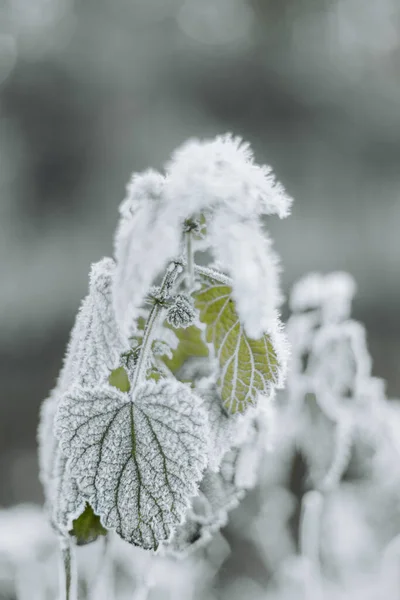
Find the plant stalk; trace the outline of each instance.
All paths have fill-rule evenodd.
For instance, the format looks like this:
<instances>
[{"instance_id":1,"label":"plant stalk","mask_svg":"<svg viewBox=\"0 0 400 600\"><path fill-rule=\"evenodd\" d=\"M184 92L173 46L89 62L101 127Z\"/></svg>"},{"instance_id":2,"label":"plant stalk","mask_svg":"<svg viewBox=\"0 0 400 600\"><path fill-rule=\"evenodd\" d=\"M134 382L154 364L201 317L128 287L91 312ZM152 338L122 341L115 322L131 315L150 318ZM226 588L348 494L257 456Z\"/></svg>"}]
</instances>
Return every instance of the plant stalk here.
<instances>
[{"instance_id":1,"label":"plant stalk","mask_svg":"<svg viewBox=\"0 0 400 600\"><path fill-rule=\"evenodd\" d=\"M192 232L188 230L185 234L186 250L186 259L187 263L186 270L186 282L187 290L190 291L194 288L194 262L193 241Z\"/></svg>"},{"instance_id":2,"label":"plant stalk","mask_svg":"<svg viewBox=\"0 0 400 600\"><path fill-rule=\"evenodd\" d=\"M63 538L60 542L61 555L60 597L61 600L78 600L77 591L77 569L74 550L69 540Z\"/></svg>"},{"instance_id":3,"label":"plant stalk","mask_svg":"<svg viewBox=\"0 0 400 600\"><path fill-rule=\"evenodd\" d=\"M145 326L142 343L135 369L131 386L133 390L146 378L146 367L148 360L155 334L156 326L160 321L165 311L164 303L168 298L178 275L182 269L182 264L178 262L174 262L169 264L165 275L161 284L159 295L156 302L151 310Z\"/></svg>"}]
</instances>

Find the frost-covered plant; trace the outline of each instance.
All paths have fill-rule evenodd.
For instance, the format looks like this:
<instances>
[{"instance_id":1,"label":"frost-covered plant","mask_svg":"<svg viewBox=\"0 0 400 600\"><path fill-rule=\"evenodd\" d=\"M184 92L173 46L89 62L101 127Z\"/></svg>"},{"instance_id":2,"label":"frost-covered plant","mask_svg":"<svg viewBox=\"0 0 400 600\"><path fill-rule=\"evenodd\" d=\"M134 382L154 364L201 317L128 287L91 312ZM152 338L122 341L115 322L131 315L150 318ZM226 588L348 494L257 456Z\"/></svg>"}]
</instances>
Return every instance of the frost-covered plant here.
<instances>
[{"instance_id":1,"label":"frost-covered plant","mask_svg":"<svg viewBox=\"0 0 400 600\"><path fill-rule=\"evenodd\" d=\"M260 549L266 564L274 574L276 586L266 597L273 599L293 600L299 596L311 599L367 597L376 600L382 597L393 599L398 597L400 590L398 576L395 584L399 564L398 539L400 528L400 480L398 469L398 437L400 433L398 402L387 402L383 381L372 376L364 328L350 317L352 298L356 287L350 276L344 273L333 273L329 275L310 274L295 285L290 300L292 313L286 327L292 351L286 388L278 397L273 451L263 465L261 480L263 502L262 509L251 525L250 534ZM304 471L304 476L293 489L290 475L297 459L297 473ZM299 525L293 528L293 519Z\"/></svg>"},{"instance_id":2,"label":"frost-covered plant","mask_svg":"<svg viewBox=\"0 0 400 600\"><path fill-rule=\"evenodd\" d=\"M254 486L275 390L283 386L287 360L287 346L278 312L280 301L278 260L259 218L264 215L288 216L291 201L274 178L269 167L255 165L249 146L227 135L208 142L191 141L176 150L163 175L152 170L133 176L120 209L120 220L116 231L114 259L106 257L91 267L89 291L77 315L58 381L42 408L39 435L41 475L51 522L60 539L64 559L66 599L74 597L73 544L83 544L114 531L129 544L166 554L181 555L204 544L226 523L228 511L237 505L246 490ZM208 267L197 265L196 252L201 251L202 265L208 257Z\"/></svg>"}]
</instances>

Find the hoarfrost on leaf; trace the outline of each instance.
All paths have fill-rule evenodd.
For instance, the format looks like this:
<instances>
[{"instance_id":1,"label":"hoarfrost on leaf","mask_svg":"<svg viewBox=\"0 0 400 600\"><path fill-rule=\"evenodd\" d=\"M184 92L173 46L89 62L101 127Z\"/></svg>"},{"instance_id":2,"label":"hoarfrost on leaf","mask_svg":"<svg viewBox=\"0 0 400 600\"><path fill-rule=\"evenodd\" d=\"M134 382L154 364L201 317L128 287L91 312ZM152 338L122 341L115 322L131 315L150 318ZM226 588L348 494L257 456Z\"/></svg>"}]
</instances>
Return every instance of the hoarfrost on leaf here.
<instances>
[{"instance_id":1,"label":"hoarfrost on leaf","mask_svg":"<svg viewBox=\"0 0 400 600\"><path fill-rule=\"evenodd\" d=\"M200 319L206 326L206 341L213 346L220 366L219 377L217 385L223 405L229 413L243 412L251 405L256 404L259 393L271 398L275 387L279 387L282 383L285 363L285 354L282 350L286 344L279 330L269 334L264 334L260 339L252 339L247 336L237 314L229 280L222 282L208 276L203 276L203 284L200 290L194 294L197 307L200 311Z\"/></svg>"},{"instance_id":2,"label":"hoarfrost on leaf","mask_svg":"<svg viewBox=\"0 0 400 600\"><path fill-rule=\"evenodd\" d=\"M69 467L77 482L79 489L99 516L104 527L116 530L121 537L129 542L147 549L156 549L161 541L168 539L188 508L190 499L195 493L207 462L208 442L208 427L207 418L199 400L186 385L169 380L158 382L146 381L131 394L125 394L109 386L90 388L77 387L67 393L60 404L57 421L57 431L63 451L69 458Z\"/></svg>"},{"instance_id":3,"label":"hoarfrost on leaf","mask_svg":"<svg viewBox=\"0 0 400 600\"><path fill-rule=\"evenodd\" d=\"M221 462L224 456L232 447L241 445L247 438L252 428L252 420L256 411L255 409L248 409L245 414L237 413L233 415L229 415L222 406L219 395L214 385L205 389L201 388L201 379L196 387L196 391L202 398L207 411L210 427L210 455L208 467L211 471L217 472L220 468Z\"/></svg>"},{"instance_id":4,"label":"hoarfrost on leaf","mask_svg":"<svg viewBox=\"0 0 400 600\"><path fill-rule=\"evenodd\" d=\"M192 500L192 504L186 515L185 521L177 529L169 542L162 545L163 552L181 557L187 555L208 544L216 532L227 524L229 512L236 508L245 495L245 491L236 485L235 480L237 450L233 449L224 455L218 474L207 469L200 484L199 493Z\"/></svg>"},{"instance_id":5,"label":"hoarfrost on leaf","mask_svg":"<svg viewBox=\"0 0 400 600\"><path fill-rule=\"evenodd\" d=\"M158 181L154 188L147 190L149 197L136 204L131 217L127 218L125 209L118 227L115 238L115 255L117 264L116 275L113 290L114 305L117 321L123 331L129 334L134 326L135 319L140 315L140 307L154 279L165 266L170 259L178 254L181 235L179 219L171 215L163 199L163 192L164 186ZM135 193L135 186L142 186L141 179L133 180L131 188L131 194Z\"/></svg>"},{"instance_id":6,"label":"hoarfrost on leaf","mask_svg":"<svg viewBox=\"0 0 400 600\"><path fill-rule=\"evenodd\" d=\"M276 327L278 319L277 310L282 300L279 284L279 267L278 258L272 249L271 242L256 220L239 218L233 213L224 209L219 209L214 215L209 227L209 235L214 255L224 272L228 272L232 282L232 292L240 319L249 337L258 338L264 333Z\"/></svg>"},{"instance_id":7,"label":"hoarfrost on leaf","mask_svg":"<svg viewBox=\"0 0 400 600\"><path fill-rule=\"evenodd\" d=\"M255 165L250 145L239 138L228 135L217 136L214 140L199 141L195 139L189 140L176 150L167 166L167 180L166 193L172 206L186 206L189 198L193 214L208 206L224 205L241 217L255 216L265 214L276 214L282 218L288 216L292 199L286 195L282 186L276 182L270 167Z\"/></svg>"}]
</instances>

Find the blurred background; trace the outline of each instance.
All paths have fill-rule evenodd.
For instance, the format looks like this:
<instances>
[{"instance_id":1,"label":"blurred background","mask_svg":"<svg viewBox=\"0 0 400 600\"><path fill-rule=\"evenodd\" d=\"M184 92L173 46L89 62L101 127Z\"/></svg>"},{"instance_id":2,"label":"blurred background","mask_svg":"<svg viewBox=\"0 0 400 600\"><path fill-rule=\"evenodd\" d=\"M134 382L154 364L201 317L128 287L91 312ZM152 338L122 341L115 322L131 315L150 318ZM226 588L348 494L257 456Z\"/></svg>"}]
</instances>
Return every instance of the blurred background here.
<instances>
[{"instance_id":1,"label":"blurred background","mask_svg":"<svg viewBox=\"0 0 400 600\"><path fill-rule=\"evenodd\" d=\"M229 131L242 136L253 145L257 161L269 163L295 200L292 217L285 221L272 220L268 224L284 266L283 284L286 294L295 280L308 271L347 270L355 276L359 287L354 316L367 324L375 374L387 378L389 396L400 394L400 125L400 5L398 0L76 0L1 0L0 13L0 505L43 500L37 477L36 434L39 405L54 383L77 308L86 291L89 263L111 253L118 208L131 172L151 166L160 169L174 148L190 136L208 137Z\"/></svg>"}]
</instances>

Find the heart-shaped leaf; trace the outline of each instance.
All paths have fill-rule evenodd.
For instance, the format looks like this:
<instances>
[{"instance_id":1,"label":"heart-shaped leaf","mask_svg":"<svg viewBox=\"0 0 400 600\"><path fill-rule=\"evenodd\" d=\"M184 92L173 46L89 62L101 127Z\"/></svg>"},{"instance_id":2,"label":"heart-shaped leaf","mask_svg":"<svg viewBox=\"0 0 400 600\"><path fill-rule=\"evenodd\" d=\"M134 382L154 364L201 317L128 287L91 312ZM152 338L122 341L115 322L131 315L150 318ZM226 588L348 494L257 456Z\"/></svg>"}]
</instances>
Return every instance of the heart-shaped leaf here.
<instances>
[{"instance_id":1,"label":"heart-shaped leaf","mask_svg":"<svg viewBox=\"0 0 400 600\"><path fill-rule=\"evenodd\" d=\"M82 493L99 516L104 527L115 530L126 541L147 549L156 549L161 541L169 539L174 529L181 521L206 467L208 448L208 420L200 400L186 385L170 380L146 381L131 394L124 393L108 385L87 388L77 387L66 394L62 400L58 412L56 433L60 440L63 452L69 457L69 467Z\"/></svg>"}]
</instances>

